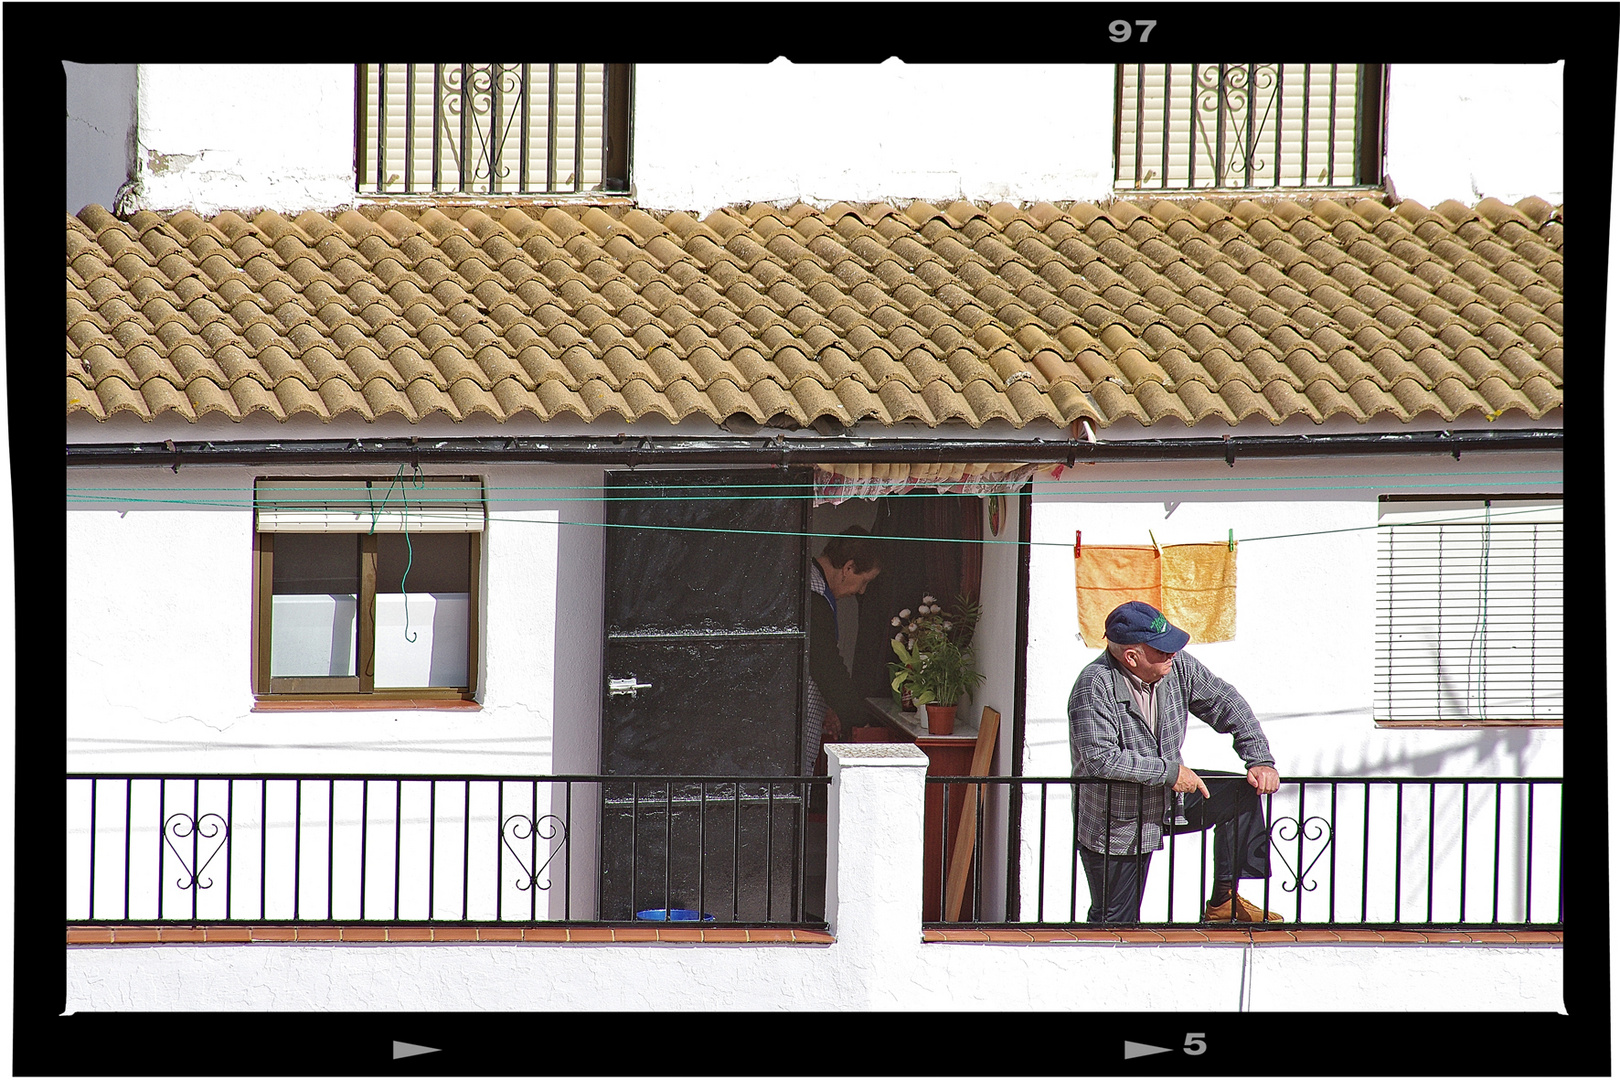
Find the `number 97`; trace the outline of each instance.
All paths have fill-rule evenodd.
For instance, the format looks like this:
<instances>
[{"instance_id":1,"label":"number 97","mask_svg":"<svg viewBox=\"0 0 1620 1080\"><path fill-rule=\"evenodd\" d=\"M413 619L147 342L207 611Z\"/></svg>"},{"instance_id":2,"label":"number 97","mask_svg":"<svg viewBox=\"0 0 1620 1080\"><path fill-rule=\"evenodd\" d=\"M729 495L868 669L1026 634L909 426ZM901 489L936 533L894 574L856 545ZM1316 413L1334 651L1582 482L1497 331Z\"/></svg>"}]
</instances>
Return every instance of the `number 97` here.
<instances>
[{"instance_id":1,"label":"number 97","mask_svg":"<svg viewBox=\"0 0 1620 1080\"><path fill-rule=\"evenodd\" d=\"M1109 27L1110 39L1116 43L1123 43L1132 40L1133 24L1125 20L1115 20L1110 22ZM1134 26L1140 29L1139 41L1146 43L1151 32L1156 26L1156 20L1136 20Z\"/></svg>"}]
</instances>

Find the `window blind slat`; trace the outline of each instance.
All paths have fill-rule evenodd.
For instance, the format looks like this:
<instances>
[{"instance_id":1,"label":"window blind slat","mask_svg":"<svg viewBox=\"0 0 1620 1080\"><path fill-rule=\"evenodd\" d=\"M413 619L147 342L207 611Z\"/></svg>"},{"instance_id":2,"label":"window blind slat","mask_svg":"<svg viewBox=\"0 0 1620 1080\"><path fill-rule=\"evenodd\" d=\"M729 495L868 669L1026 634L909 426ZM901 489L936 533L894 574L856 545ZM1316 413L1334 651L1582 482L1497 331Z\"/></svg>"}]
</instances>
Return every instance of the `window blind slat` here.
<instances>
[{"instance_id":1,"label":"window blind slat","mask_svg":"<svg viewBox=\"0 0 1620 1080\"><path fill-rule=\"evenodd\" d=\"M368 490L364 480L299 479L259 481L255 487L256 528L261 532L399 533L404 532L483 532L485 520L483 492L479 481L429 477L420 489L407 479L402 485L385 480L374 481Z\"/></svg>"}]
</instances>

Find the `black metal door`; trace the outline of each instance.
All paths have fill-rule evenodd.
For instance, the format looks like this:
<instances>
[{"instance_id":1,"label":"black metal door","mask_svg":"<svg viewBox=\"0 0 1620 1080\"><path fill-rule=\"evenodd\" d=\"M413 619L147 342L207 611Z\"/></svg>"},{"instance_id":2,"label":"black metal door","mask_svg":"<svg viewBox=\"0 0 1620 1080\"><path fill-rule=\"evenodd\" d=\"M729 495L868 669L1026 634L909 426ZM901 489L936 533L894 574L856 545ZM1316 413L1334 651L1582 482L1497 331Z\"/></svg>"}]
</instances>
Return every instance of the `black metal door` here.
<instances>
[{"instance_id":1,"label":"black metal door","mask_svg":"<svg viewBox=\"0 0 1620 1080\"><path fill-rule=\"evenodd\" d=\"M804 693L806 612L804 579L808 558L808 476L742 470L608 474L606 515L605 624L602 772L610 776L796 776ZM603 785L601 919L632 919L637 911L667 908L706 912L721 920L797 919L800 905L799 849L803 842L803 794L791 784L624 782Z\"/></svg>"}]
</instances>

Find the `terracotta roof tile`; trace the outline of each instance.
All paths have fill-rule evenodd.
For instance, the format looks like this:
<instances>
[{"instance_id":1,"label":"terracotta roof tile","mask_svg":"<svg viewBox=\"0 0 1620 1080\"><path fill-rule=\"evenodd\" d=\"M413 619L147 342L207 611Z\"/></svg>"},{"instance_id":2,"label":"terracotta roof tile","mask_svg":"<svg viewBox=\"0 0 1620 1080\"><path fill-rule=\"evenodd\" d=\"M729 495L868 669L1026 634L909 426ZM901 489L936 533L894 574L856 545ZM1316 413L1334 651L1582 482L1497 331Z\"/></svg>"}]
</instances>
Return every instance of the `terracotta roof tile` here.
<instances>
[{"instance_id":1,"label":"terracotta roof tile","mask_svg":"<svg viewBox=\"0 0 1620 1080\"><path fill-rule=\"evenodd\" d=\"M123 222L94 205L66 221L68 410L104 419L115 414L200 416L451 417L710 418L811 425L821 420L1063 426L1082 417L1097 423L1349 417L1545 413L1562 405L1562 210L1536 199L1428 206L1323 200L974 206L971 202L730 208L704 218L618 207L381 207L330 214L138 214Z\"/></svg>"}]
</instances>

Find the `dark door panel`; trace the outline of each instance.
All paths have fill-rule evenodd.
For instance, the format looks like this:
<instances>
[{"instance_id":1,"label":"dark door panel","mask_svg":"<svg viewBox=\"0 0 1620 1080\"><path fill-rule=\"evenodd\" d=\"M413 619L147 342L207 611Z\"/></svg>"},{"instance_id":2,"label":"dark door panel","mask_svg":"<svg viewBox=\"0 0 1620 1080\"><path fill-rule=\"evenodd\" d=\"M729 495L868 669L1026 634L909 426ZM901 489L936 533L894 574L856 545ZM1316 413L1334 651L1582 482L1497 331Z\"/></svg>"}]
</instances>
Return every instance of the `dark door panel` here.
<instances>
[{"instance_id":1,"label":"dark door panel","mask_svg":"<svg viewBox=\"0 0 1620 1080\"><path fill-rule=\"evenodd\" d=\"M804 644L801 636L657 639L610 638L607 643L607 668L611 678L632 678L643 687L631 694L610 695L603 726L604 759L610 773L626 775L789 775L797 756L799 670Z\"/></svg>"},{"instance_id":2,"label":"dark door panel","mask_svg":"<svg viewBox=\"0 0 1620 1080\"><path fill-rule=\"evenodd\" d=\"M808 561L808 475L770 470L610 473L607 482L602 773L614 776L685 776L792 777L798 772L799 734L805 704L805 577ZM802 887L797 870L804 841L802 793L792 785L748 785L722 784L677 786L644 782L606 785L602 801L602 919L627 919L648 908L701 909L722 920L795 917ZM611 692L615 681L626 683L634 692Z\"/></svg>"},{"instance_id":3,"label":"dark door panel","mask_svg":"<svg viewBox=\"0 0 1620 1080\"><path fill-rule=\"evenodd\" d=\"M609 488L605 630L609 637L622 633L715 634L804 630L802 604L807 500L802 489L766 484L776 473L697 474L680 472L624 477Z\"/></svg>"}]
</instances>

